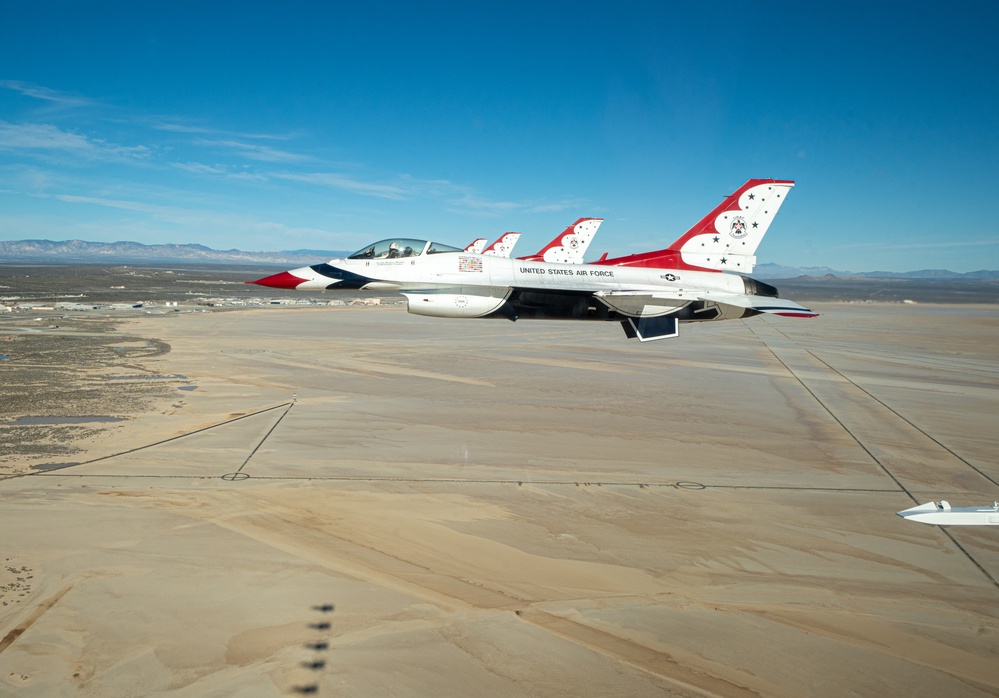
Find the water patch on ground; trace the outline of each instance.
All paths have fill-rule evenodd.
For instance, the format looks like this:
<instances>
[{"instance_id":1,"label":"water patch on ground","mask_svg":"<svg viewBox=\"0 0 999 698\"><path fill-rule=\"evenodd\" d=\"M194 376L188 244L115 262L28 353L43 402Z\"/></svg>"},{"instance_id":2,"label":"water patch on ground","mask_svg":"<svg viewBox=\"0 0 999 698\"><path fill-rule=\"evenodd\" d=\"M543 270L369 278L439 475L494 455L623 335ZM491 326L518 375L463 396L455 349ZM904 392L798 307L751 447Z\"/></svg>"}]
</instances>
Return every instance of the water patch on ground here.
<instances>
[{"instance_id":1,"label":"water patch on ground","mask_svg":"<svg viewBox=\"0 0 999 698\"><path fill-rule=\"evenodd\" d=\"M75 462L70 462L66 463L57 463L39 464L32 466L33 469L39 471L53 471L78 465L81 463Z\"/></svg>"}]
</instances>

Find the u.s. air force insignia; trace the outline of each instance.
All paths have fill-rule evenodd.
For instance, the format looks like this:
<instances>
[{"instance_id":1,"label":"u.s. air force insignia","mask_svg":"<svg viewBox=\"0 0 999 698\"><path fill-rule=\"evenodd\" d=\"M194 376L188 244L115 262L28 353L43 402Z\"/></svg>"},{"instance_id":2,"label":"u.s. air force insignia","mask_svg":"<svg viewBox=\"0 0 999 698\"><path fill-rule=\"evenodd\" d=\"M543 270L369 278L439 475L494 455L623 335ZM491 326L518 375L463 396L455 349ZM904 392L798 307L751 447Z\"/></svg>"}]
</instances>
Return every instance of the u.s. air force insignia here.
<instances>
[{"instance_id":1,"label":"u.s. air force insignia","mask_svg":"<svg viewBox=\"0 0 999 698\"><path fill-rule=\"evenodd\" d=\"M730 236L737 239L744 238L747 234L746 224L744 218L740 216L735 216L730 227Z\"/></svg>"},{"instance_id":2,"label":"u.s. air force insignia","mask_svg":"<svg viewBox=\"0 0 999 698\"><path fill-rule=\"evenodd\" d=\"M679 277L671 273L669 273L661 275L661 278L665 280L670 282L678 280Z\"/></svg>"}]
</instances>

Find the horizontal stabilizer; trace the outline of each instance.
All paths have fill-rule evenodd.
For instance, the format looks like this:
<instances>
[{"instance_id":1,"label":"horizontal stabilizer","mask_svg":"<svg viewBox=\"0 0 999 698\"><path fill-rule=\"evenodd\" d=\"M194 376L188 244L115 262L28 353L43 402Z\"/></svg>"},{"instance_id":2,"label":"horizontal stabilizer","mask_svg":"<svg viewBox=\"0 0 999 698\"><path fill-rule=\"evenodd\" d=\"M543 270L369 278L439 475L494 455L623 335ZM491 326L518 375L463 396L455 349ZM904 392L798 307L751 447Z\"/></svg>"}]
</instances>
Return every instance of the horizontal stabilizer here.
<instances>
[{"instance_id":1,"label":"horizontal stabilizer","mask_svg":"<svg viewBox=\"0 0 999 698\"><path fill-rule=\"evenodd\" d=\"M817 313L792 301L775 297L739 294L732 294L720 292L705 292L697 294L700 300L744 308L763 313L771 313L783 316L794 317L818 317Z\"/></svg>"}]
</instances>

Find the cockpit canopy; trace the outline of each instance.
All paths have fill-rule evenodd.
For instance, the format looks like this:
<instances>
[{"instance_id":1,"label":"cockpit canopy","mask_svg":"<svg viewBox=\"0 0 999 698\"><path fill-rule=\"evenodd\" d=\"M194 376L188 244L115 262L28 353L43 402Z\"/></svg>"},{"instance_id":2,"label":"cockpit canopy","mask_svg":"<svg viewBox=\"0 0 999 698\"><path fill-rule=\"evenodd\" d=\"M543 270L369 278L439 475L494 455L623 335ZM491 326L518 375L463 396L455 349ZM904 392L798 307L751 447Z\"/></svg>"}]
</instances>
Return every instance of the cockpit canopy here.
<instances>
[{"instance_id":1,"label":"cockpit canopy","mask_svg":"<svg viewBox=\"0 0 999 698\"><path fill-rule=\"evenodd\" d=\"M462 249L438 243L415 239L401 238L393 238L380 241L366 247L350 255L348 259L352 260L373 259L384 259L414 257L423 254L434 254L452 252L462 252Z\"/></svg>"}]
</instances>

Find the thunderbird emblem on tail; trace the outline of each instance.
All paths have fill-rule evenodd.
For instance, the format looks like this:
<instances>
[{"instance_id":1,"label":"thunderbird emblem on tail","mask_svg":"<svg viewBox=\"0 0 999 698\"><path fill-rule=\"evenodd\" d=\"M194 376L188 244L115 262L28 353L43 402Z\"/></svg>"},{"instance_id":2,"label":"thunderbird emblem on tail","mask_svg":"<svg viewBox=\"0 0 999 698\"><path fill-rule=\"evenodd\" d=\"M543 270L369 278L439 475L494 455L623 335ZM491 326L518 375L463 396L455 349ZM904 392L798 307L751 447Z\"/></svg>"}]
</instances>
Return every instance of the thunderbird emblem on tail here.
<instances>
[{"instance_id":1,"label":"thunderbird emblem on tail","mask_svg":"<svg viewBox=\"0 0 999 698\"><path fill-rule=\"evenodd\" d=\"M756 266L755 252L794 182L785 180L751 179L666 249L588 263L578 263L574 248L590 242L601 219L580 219L551 244L560 246L554 259L544 251L529 258L515 259L409 238L391 238L372 244L345 258L276 274L250 283L279 288L307 290L338 289L397 290L407 298L410 314L458 318L555 319L619 321L628 337L646 341L677 336L679 323L741 318L764 313L795 317L813 317L818 314L793 302L779 298L777 288L745 276Z\"/></svg>"}]
</instances>

